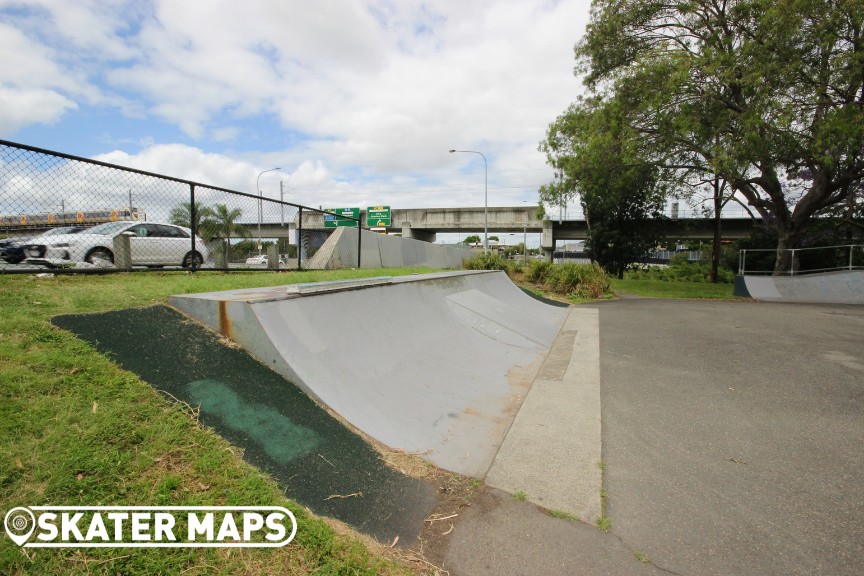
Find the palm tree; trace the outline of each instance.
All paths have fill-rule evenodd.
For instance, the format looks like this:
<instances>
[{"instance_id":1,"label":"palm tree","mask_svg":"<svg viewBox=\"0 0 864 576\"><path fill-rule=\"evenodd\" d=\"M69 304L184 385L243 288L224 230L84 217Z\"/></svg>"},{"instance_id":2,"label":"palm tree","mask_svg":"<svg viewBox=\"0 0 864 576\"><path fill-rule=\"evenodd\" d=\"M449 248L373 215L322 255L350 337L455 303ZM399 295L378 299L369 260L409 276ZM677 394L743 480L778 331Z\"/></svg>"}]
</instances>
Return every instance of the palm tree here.
<instances>
[{"instance_id":1,"label":"palm tree","mask_svg":"<svg viewBox=\"0 0 864 576\"><path fill-rule=\"evenodd\" d=\"M172 224L185 227L192 229L206 242L210 242L214 236L211 232L214 230L214 210L207 206L203 206L198 200L194 204L195 212L194 227L191 216L191 203L185 203L172 209L169 215L169 220Z\"/></svg>"},{"instance_id":2,"label":"palm tree","mask_svg":"<svg viewBox=\"0 0 864 576\"><path fill-rule=\"evenodd\" d=\"M242 216L242 209L236 208L231 210L224 204L216 204L210 211L210 216L206 221L202 222L202 227L206 229L211 238L220 240L217 256L221 261L222 267L227 266L228 257L230 246L230 238L235 238L240 237L244 238L249 236L248 230L243 226L236 223L238 219Z\"/></svg>"}]
</instances>

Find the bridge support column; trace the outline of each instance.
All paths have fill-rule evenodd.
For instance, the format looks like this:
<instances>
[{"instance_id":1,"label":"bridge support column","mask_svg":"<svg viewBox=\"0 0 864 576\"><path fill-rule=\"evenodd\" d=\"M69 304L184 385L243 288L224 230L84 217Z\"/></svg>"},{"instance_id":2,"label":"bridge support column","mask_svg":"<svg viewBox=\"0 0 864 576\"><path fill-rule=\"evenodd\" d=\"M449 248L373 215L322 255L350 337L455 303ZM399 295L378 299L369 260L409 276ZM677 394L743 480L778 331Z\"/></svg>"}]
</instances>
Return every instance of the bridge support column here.
<instances>
[{"instance_id":1,"label":"bridge support column","mask_svg":"<svg viewBox=\"0 0 864 576\"><path fill-rule=\"evenodd\" d=\"M555 245L554 232L554 223L550 220L543 220L543 230L541 238L541 244L544 260L548 262L552 262Z\"/></svg>"},{"instance_id":2,"label":"bridge support column","mask_svg":"<svg viewBox=\"0 0 864 576\"><path fill-rule=\"evenodd\" d=\"M410 238L430 243L434 243L436 239L436 233L426 230L412 229L410 222L403 222L402 227L402 238Z\"/></svg>"}]
</instances>

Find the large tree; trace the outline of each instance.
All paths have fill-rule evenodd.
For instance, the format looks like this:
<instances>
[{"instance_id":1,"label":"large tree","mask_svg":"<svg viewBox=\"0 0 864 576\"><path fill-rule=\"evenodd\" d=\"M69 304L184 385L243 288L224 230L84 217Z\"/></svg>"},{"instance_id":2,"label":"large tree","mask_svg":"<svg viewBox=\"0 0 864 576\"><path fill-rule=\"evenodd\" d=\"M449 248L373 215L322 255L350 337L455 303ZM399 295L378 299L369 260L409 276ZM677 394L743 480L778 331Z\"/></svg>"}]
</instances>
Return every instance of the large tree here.
<instances>
[{"instance_id":1,"label":"large tree","mask_svg":"<svg viewBox=\"0 0 864 576\"><path fill-rule=\"evenodd\" d=\"M540 188L541 200L552 203L579 196L588 227L587 250L590 257L611 273L621 278L627 266L643 260L656 248L662 237L660 230L667 191L662 171L656 164L646 161L628 122L628 112L616 99L582 98L549 126L546 140L539 146L560 177L554 182Z\"/></svg>"},{"instance_id":2,"label":"large tree","mask_svg":"<svg viewBox=\"0 0 864 576\"><path fill-rule=\"evenodd\" d=\"M585 75L585 84L597 98L616 100L627 112L630 134L655 164L677 170L679 180L721 178L778 233L777 272L792 265L786 249L796 247L810 218L829 207L845 203L864 174L864 2L856 0L594 0L588 31L576 48L577 72Z\"/></svg>"}]
</instances>

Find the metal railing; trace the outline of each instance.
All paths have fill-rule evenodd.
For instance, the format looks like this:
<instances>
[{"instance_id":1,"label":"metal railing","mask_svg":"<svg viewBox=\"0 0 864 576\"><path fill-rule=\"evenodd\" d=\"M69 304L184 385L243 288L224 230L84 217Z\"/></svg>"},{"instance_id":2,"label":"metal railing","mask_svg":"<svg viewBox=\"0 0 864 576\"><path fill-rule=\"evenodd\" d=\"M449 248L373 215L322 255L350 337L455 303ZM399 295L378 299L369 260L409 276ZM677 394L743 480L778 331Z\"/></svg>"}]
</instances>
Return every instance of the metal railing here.
<instances>
[{"instance_id":1,"label":"metal railing","mask_svg":"<svg viewBox=\"0 0 864 576\"><path fill-rule=\"evenodd\" d=\"M233 190L16 143L0 140L0 273L30 273L48 270L63 272L96 272L166 268L205 269L227 271L258 269L301 270L314 264L313 256L332 231L328 225L361 227L361 219L250 193ZM359 268L362 234L357 235L356 254L350 254ZM322 215L315 218L319 225L308 225L309 214ZM257 226L241 224L256 220Z\"/></svg>"},{"instance_id":2,"label":"metal railing","mask_svg":"<svg viewBox=\"0 0 864 576\"><path fill-rule=\"evenodd\" d=\"M783 260L789 264L779 271L775 270L778 254L778 249L742 249L739 253L739 275L756 275L779 274L791 276L812 273L860 269L864 269L864 244L853 244L822 247L814 247L783 250L789 257Z\"/></svg>"}]
</instances>

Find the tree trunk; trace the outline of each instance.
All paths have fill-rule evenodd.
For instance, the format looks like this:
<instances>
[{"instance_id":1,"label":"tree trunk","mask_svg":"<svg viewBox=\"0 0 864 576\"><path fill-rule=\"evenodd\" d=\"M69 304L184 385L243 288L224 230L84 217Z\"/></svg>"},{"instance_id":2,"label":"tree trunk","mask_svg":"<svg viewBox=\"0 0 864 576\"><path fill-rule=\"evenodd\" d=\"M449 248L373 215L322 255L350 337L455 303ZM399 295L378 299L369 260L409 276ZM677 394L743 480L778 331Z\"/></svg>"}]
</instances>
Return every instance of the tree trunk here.
<instances>
[{"instance_id":1,"label":"tree trunk","mask_svg":"<svg viewBox=\"0 0 864 576\"><path fill-rule=\"evenodd\" d=\"M710 279L710 283L717 283L718 279L718 273L721 251L721 215L722 205L718 179L715 177L714 186L714 223L711 264Z\"/></svg>"},{"instance_id":2,"label":"tree trunk","mask_svg":"<svg viewBox=\"0 0 864 576\"><path fill-rule=\"evenodd\" d=\"M798 243L800 236L800 231L796 230L778 230L778 238L777 251L773 276L792 275L800 271L800 257L796 252L793 256L792 250L798 247Z\"/></svg>"}]
</instances>

